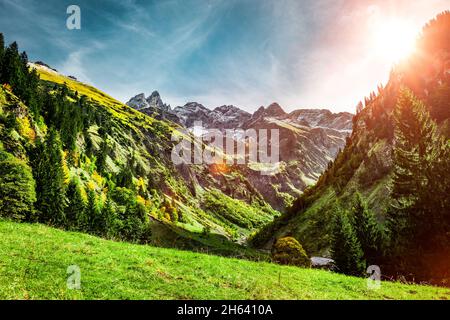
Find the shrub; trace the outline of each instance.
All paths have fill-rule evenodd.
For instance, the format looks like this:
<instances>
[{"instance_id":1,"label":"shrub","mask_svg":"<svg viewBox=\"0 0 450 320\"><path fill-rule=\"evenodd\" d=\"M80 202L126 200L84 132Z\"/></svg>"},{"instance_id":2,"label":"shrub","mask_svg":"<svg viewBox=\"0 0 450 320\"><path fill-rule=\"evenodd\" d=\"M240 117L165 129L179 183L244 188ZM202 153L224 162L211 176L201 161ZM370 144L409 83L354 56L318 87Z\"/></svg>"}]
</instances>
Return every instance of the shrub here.
<instances>
[{"instance_id":1,"label":"shrub","mask_svg":"<svg viewBox=\"0 0 450 320\"><path fill-rule=\"evenodd\" d=\"M295 238L291 237L285 237L277 240L272 248L271 255L272 261L280 264L293 265L307 267L311 266L310 260L305 251L299 242Z\"/></svg>"}]
</instances>

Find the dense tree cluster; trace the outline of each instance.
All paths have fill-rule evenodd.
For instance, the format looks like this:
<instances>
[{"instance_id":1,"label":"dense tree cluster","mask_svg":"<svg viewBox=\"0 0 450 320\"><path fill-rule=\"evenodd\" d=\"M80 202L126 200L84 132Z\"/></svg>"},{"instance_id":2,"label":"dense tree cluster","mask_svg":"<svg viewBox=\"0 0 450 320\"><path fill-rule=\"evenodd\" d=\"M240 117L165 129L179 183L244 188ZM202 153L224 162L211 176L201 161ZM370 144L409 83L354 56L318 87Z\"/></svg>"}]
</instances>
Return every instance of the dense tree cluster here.
<instances>
[{"instance_id":1,"label":"dense tree cluster","mask_svg":"<svg viewBox=\"0 0 450 320\"><path fill-rule=\"evenodd\" d=\"M350 210L345 210L337 204L334 209L334 214L332 238L332 247L331 252L338 271L346 274L361 275L365 272L367 266L378 262L383 252L384 236L383 231L374 214L368 208L366 203L359 193L356 193L352 201Z\"/></svg>"},{"instance_id":2,"label":"dense tree cluster","mask_svg":"<svg viewBox=\"0 0 450 320\"><path fill-rule=\"evenodd\" d=\"M33 178L31 168L22 160L20 160L8 153L0 150L0 217L5 217L20 221L33 219L34 211L34 204L36 200L35 186L35 182Z\"/></svg>"},{"instance_id":3,"label":"dense tree cluster","mask_svg":"<svg viewBox=\"0 0 450 320\"><path fill-rule=\"evenodd\" d=\"M0 32L0 84L12 92L27 106L33 120L46 134L38 137L22 151L29 162L17 159L14 155L17 148L24 148L14 139L8 140L13 131L18 129L18 120L13 113L5 118L3 112L0 119L8 131L0 146L0 211L2 217L23 221L36 221L68 229L86 232L106 237L137 242L149 242L151 232L148 217L151 204L147 201L139 201L138 193L144 192L135 186L134 179L136 168L134 157L122 169L118 175L108 171L106 160L111 151L108 145L107 132L103 111L95 106L84 96L69 90L66 85L57 85L40 81L36 70L29 68L26 52L20 53L16 42L5 48L3 36ZM88 170L92 179L105 180L103 190L87 179L70 173L70 168L80 167L80 161L92 164ZM99 128L98 132L102 139L100 149L96 151L88 130L92 124L97 124ZM81 150L79 141L84 140L84 145Z\"/></svg>"},{"instance_id":4,"label":"dense tree cluster","mask_svg":"<svg viewBox=\"0 0 450 320\"><path fill-rule=\"evenodd\" d=\"M390 254L414 271L415 276L424 278L438 277L435 270L431 267L432 257L437 257L443 254L449 257L450 249L450 203L449 199L450 189L448 177L450 170L450 142L438 132L436 124L431 118L424 104L418 100L410 90L404 88L395 109L395 119L396 123L394 157L394 178L392 195L394 202L389 211L389 228L391 232L391 247ZM440 276L450 276L449 271Z\"/></svg>"},{"instance_id":5,"label":"dense tree cluster","mask_svg":"<svg viewBox=\"0 0 450 320\"><path fill-rule=\"evenodd\" d=\"M381 225L370 211L361 196L357 192L349 212L336 207L336 216L333 224L332 253L339 270L344 273L357 274L363 271L363 266L371 264L383 264L385 273L392 275L411 276L411 280L425 280L448 279L450 275L447 269L450 250L450 203L449 199L450 145L449 140L439 131L426 106L409 89L403 88L400 93L394 112L395 127L393 159L392 204L387 210L386 224ZM444 266L439 268L438 260Z\"/></svg>"}]
</instances>

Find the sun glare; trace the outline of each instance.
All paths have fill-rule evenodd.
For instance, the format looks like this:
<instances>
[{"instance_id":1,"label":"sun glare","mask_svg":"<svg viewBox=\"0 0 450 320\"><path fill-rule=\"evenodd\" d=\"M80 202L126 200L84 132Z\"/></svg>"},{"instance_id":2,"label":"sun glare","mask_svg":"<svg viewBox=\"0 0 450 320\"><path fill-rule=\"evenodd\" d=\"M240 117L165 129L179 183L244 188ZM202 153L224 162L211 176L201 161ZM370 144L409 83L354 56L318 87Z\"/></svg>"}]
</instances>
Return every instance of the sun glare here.
<instances>
[{"instance_id":1,"label":"sun glare","mask_svg":"<svg viewBox=\"0 0 450 320\"><path fill-rule=\"evenodd\" d=\"M418 35L418 30L412 25L402 20L387 20L379 23L374 30L374 40L375 48L379 55L393 63L397 62L402 59L410 55L414 51L415 47L416 39Z\"/></svg>"}]
</instances>

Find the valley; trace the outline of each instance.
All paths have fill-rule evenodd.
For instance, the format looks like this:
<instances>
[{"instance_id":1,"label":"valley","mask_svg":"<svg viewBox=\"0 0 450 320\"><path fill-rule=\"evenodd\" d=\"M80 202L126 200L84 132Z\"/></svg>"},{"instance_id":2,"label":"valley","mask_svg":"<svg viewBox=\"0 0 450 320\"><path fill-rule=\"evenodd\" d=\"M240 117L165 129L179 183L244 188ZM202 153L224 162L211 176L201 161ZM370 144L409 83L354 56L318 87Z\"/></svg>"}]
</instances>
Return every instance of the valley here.
<instances>
[{"instance_id":1,"label":"valley","mask_svg":"<svg viewBox=\"0 0 450 320\"><path fill-rule=\"evenodd\" d=\"M336 112L312 106L297 108L273 102L251 113L236 105L204 106L200 100L171 107L157 91L136 94L124 103L93 86L40 61L31 62L16 42L6 45L0 32L0 236L0 299L386 299L449 299L450 268L450 11L443 11L424 26L410 55L393 65L387 81L357 104L356 113ZM67 285L67 271L81 270L81 288L74 289ZM371 279L381 285L373 289Z\"/></svg>"}]
</instances>

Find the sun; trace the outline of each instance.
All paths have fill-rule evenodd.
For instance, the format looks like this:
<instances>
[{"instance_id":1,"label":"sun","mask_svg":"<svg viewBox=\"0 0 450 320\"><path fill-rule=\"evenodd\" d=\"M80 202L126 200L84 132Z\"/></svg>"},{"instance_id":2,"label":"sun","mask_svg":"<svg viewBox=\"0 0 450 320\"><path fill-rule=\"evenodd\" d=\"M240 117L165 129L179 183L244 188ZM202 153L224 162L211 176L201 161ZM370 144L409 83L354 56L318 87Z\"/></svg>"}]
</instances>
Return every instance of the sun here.
<instances>
[{"instance_id":1,"label":"sun","mask_svg":"<svg viewBox=\"0 0 450 320\"><path fill-rule=\"evenodd\" d=\"M381 57L393 63L399 62L399 61L413 53L415 46L418 32L414 25L411 24L404 20L396 19L390 19L388 20L380 21L374 29L374 44L377 54Z\"/></svg>"}]
</instances>

